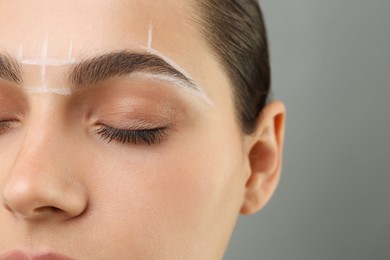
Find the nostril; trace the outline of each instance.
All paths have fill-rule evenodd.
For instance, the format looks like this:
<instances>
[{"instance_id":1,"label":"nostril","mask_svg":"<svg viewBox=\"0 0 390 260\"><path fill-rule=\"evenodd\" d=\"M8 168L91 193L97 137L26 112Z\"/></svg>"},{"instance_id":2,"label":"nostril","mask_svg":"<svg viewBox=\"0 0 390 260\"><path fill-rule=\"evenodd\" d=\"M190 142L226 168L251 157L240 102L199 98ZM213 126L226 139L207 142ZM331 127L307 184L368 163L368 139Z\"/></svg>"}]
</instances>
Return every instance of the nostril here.
<instances>
[{"instance_id":1,"label":"nostril","mask_svg":"<svg viewBox=\"0 0 390 260\"><path fill-rule=\"evenodd\" d=\"M39 176L39 177L19 175L15 173L7 182L2 195L0 193L0 205L3 209L12 213L16 217L20 217L27 220L44 220L52 217L58 219L71 219L79 216L85 210L87 203L87 197L83 186L73 181L65 179L61 176L55 178L52 176ZM68 194L64 197L62 194ZM25 172L21 171L20 174Z\"/></svg>"},{"instance_id":2,"label":"nostril","mask_svg":"<svg viewBox=\"0 0 390 260\"><path fill-rule=\"evenodd\" d=\"M52 214L64 211L56 207L50 206L43 206L45 207L41 207L34 209L34 212L39 214L46 213Z\"/></svg>"}]
</instances>

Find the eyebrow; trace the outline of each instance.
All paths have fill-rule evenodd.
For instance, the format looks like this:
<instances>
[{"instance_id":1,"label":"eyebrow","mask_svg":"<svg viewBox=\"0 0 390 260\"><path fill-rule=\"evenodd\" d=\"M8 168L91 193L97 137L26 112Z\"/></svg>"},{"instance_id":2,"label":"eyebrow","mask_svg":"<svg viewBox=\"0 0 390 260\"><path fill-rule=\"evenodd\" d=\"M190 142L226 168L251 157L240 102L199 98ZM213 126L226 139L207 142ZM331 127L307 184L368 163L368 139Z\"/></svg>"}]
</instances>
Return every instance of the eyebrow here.
<instances>
[{"instance_id":1,"label":"eyebrow","mask_svg":"<svg viewBox=\"0 0 390 260\"><path fill-rule=\"evenodd\" d=\"M111 78L125 76L133 74L138 75L149 75L151 78L179 82L179 85L188 87L198 91L200 91L194 81L176 68L163 58L155 54L149 53L131 52L133 51L121 50L123 51L112 52L84 60L73 65L68 78L70 85L75 88L86 87L91 86Z\"/></svg>"},{"instance_id":2,"label":"eyebrow","mask_svg":"<svg viewBox=\"0 0 390 260\"><path fill-rule=\"evenodd\" d=\"M22 83L22 74L21 65L16 59L11 56L7 54L0 54L0 78L18 84Z\"/></svg>"},{"instance_id":3,"label":"eyebrow","mask_svg":"<svg viewBox=\"0 0 390 260\"><path fill-rule=\"evenodd\" d=\"M189 75L189 74L173 61L157 51L153 50L138 51L120 50L81 60L80 62L68 63L71 65L67 79L70 86L65 88L49 88L45 86L39 88L26 86L27 90L32 93L54 93L64 95L70 95L73 90L92 86L111 78L131 75L144 77L151 80L170 83L173 86L182 87L191 91L206 101L209 105L213 106L213 103L206 94L199 86ZM0 78L10 81L18 85L22 85L23 81L22 72L22 62L10 55L0 53Z\"/></svg>"}]
</instances>

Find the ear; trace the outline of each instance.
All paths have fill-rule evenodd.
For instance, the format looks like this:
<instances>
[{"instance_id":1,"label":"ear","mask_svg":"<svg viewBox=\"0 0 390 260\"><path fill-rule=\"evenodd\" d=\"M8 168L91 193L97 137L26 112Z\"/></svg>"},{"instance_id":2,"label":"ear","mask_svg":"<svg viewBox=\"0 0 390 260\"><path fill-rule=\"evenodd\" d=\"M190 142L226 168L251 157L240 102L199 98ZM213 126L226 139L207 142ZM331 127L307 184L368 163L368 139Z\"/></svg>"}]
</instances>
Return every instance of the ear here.
<instances>
[{"instance_id":1,"label":"ear","mask_svg":"<svg viewBox=\"0 0 390 260\"><path fill-rule=\"evenodd\" d=\"M262 111L259 117L254 133L245 137L246 160L248 160L249 170L246 182L245 195L241 210L241 214L252 214L264 207L271 197L275 190L279 181L282 162L282 154L284 137L285 123L285 106L280 101L273 101L266 106Z\"/></svg>"}]
</instances>

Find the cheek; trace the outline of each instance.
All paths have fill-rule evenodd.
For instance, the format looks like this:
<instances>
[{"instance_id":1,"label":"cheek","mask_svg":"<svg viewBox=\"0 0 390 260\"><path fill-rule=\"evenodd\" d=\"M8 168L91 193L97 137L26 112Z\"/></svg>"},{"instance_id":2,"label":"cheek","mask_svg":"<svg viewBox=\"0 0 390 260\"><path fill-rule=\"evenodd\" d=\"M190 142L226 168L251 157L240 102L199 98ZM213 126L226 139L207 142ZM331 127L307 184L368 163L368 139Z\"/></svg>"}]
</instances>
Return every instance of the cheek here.
<instances>
[{"instance_id":1,"label":"cheek","mask_svg":"<svg viewBox=\"0 0 390 260\"><path fill-rule=\"evenodd\" d=\"M233 225L239 205L242 192L242 177L239 172L242 164L242 157L239 139L231 133L221 133L206 127L175 140L168 145L158 148L149 147L144 150L136 148L124 150L117 145L111 144L106 145L111 151L95 160L96 176L92 182L95 196L91 202L92 214L97 214L101 225L113 240L128 240L142 247L146 241L154 241L155 245L178 248L190 237L193 244L199 246L207 241L206 237L210 237L210 232L216 232L220 226Z\"/></svg>"}]
</instances>

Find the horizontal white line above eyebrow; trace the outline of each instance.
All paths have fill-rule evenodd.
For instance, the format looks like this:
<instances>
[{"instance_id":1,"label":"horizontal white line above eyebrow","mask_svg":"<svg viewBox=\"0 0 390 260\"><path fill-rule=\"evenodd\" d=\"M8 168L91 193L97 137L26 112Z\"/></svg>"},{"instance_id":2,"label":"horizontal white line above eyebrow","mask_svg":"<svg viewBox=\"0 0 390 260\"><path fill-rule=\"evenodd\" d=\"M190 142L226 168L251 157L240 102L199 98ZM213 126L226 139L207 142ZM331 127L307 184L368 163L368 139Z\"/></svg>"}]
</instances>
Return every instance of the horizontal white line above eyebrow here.
<instances>
[{"instance_id":1,"label":"horizontal white line above eyebrow","mask_svg":"<svg viewBox=\"0 0 390 260\"><path fill-rule=\"evenodd\" d=\"M162 81L173 84L173 85L182 89L188 91L197 96L203 99L208 105L213 106L212 102L204 92L189 86L189 83L185 80L175 77L171 75L162 73L142 72L136 72L128 74L131 77L139 77L155 81ZM70 96L73 92L71 88L67 87L60 88L46 87L33 87L23 87L27 93L32 94L54 94L66 96Z\"/></svg>"},{"instance_id":2,"label":"horizontal white line above eyebrow","mask_svg":"<svg viewBox=\"0 0 390 260\"><path fill-rule=\"evenodd\" d=\"M25 89L27 93L32 94L55 94L59 95L68 96L72 94L72 92L71 88L59 88L41 87L23 87L23 89Z\"/></svg>"},{"instance_id":3,"label":"horizontal white line above eyebrow","mask_svg":"<svg viewBox=\"0 0 390 260\"><path fill-rule=\"evenodd\" d=\"M39 60L27 59L23 59L25 60L21 60L21 64L26 65L33 65L40 66L44 65L49 66L59 66L72 65L76 63L77 62L76 59L69 59L65 60L57 59L46 59L45 61Z\"/></svg>"}]
</instances>

